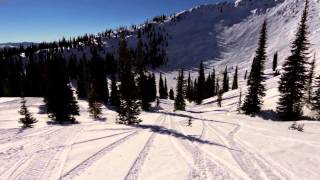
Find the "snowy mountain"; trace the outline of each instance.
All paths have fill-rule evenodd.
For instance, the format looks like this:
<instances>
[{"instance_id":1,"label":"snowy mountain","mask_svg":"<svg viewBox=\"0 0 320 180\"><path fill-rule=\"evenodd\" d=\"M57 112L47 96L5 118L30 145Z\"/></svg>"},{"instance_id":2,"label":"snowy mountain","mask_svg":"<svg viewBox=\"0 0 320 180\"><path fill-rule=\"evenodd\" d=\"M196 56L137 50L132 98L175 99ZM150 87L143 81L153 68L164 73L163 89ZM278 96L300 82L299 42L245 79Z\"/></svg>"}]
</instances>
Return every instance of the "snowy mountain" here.
<instances>
[{"instance_id":1,"label":"snowy mountain","mask_svg":"<svg viewBox=\"0 0 320 180\"><path fill-rule=\"evenodd\" d=\"M167 18L164 22L158 23L154 22L155 26L163 27L168 34L168 46L166 50L168 58L168 66L164 67L163 70L174 70L181 67L188 68L198 67L200 61L203 61L210 66L217 65L228 65L230 66L239 65L241 70L251 63L258 40L258 34L263 21L267 19L268 25L268 50L269 59L277 50L279 54L280 64L288 55L291 41L293 40L304 4L304 0L236 0L238 1L206 5L199 6L179 13L176 16L177 21L173 21L172 17ZM309 27L312 53L319 51L320 42L316 40L320 38L320 23L319 19L320 9L320 2L317 0L310 0L310 6ZM117 41L111 40L105 40L109 47L117 46ZM136 43L135 36L130 37L132 46ZM271 62L269 61L266 66L269 68Z\"/></svg>"}]
</instances>

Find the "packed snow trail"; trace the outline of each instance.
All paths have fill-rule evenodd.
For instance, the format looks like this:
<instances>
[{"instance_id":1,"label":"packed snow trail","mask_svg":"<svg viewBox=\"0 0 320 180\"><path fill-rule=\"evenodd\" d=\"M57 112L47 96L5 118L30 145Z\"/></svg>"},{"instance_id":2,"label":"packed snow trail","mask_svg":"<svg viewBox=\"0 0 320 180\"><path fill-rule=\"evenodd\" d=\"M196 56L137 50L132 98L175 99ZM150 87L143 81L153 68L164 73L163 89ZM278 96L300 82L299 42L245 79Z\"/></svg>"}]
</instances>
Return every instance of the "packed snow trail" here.
<instances>
[{"instance_id":1,"label":"packed snow trail","mask_svg":"<svg viewBox=\"0 0 320 180\"><path fill-rule=\"evenodd\" d=\"M280 123L253 118L231 112L228 107L221 109L205 104L200 106L189 106L185 112L173 112L173 102L168 100L161 103L162 110L156 112L142 113L143 124L136 126L128 126L118 125L113 122L115 115L111 110L106 111L107 122L92 121L84 112L80 119L80 124L64 126L47 125L41 122L47 121L46 115L36 115L40 120L39 127L22 131L16 127L18 116L15 109L19 106L19 101L5 101L10 109L0 110L0 123L5 124L7 128L0 129L0 174L0 179L8 180L23 179L63 179L103 179L112 177L112 179L182 179L233 179L270 180L303 179L308 173L308 179L317 180L320 176L317 165L320 161L319 154L320 122L306 122L306 129L304 134L286 129L291 122ZM188 118L192 118L192 126L187 126ZM233 104L231 99L224 104Z\"/></svg>"}]
</instances>

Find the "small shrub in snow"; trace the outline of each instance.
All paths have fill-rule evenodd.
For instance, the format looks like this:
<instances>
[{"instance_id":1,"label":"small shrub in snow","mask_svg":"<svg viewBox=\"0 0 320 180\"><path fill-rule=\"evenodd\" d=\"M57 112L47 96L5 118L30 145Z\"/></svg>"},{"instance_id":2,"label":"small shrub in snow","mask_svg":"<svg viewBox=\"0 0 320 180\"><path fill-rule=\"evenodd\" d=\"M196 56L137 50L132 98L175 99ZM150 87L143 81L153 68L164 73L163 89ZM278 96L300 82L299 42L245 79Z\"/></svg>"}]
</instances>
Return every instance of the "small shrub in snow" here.
<instances>
[{"instance_id":1,"label":"small shrub in snow","mask_svg":"<svg viewBox=\"0 0 320 180\"><path fill-rule=\"evenodd\" d=\"M290 125L288 129L291 130L296 130L302 132L304 131L304 124L299 124L296 122L294 122L291 126Z\"/></svg>"},{"instance_id":2,"label":"small shrub in snow","mask_svg":"<svg viewBox=\"0 0 320 180\"><path fill-rule=\"evenodd\" d=\"M191 128L192 124L192 118L191 117L188 119L187 126L190 126Z\"/></svg>"},{"instance_id":3,"label":"small shrub in snow","mask_svg":"<svg viewBox=\"0 0 320 180\"><path fill-rule=\"evenodd\" d=\"M29 111L26 105L26 101L24 97L22 97L21 102L22 106L21 104L21 107L19 111L19 114L23 116L23 117L19 119L19 121L22 125L23 123L23 128L32 128L33 126L37 121L32 115Z\"/></svg>"}]
</instances>

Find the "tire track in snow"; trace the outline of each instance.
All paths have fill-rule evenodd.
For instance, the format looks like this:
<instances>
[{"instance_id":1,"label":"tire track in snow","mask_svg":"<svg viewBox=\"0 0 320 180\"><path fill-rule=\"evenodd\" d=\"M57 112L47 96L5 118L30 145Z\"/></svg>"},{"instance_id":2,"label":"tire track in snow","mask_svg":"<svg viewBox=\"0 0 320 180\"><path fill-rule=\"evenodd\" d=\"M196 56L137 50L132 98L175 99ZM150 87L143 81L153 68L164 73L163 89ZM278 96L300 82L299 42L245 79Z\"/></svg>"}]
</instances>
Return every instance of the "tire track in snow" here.
<instances>
[{"instance_id":1,"label":"tire track in snow","mask_svg":"<svg viewBox=\"0 0 320 180\"><path fill-rule=\"evenodd\" d=\"M4 135L6 137L0 139L0 144L2 144L14 141L22 141L26 139L32 139L33 137L37 137L43 135L43 134L46 135L49 133L57 131L55 130L57 129L51 130L53 129L44 129L40 130L36 129L32 129L31 131L25 133L23 132L20 133L16 131L13 132L13 134L9 133L11 134ZM0 136L4 137L3 136L3 135Z\"/></svg>"},{"instance_id":2,"label":"tire track in snow","mask_svg":"<svg viewBox=\"0 0 320 180\"><path fill-rule=\"evenodd\" d=\"M139 154L131 168L129 170L125 178L125 180L134 180L138 179L140 172L149 153L151 147L157 134L156 132L152 132L152 134L151 134L143 148ZM161 115L156 121L156 124L161 126L165 123L166 117L165 115Z\"/></svg>"},{"instance_id":3,"label":"tire track in snow","mask_svg":"<svg viewBox=\"0 0 320 180\"><path fill-rule=\"evenodd\" d=\"M290 179L283 173L274 171L275 167L268 165L264 162L259 159L253 154L249 152L245 149L238 143L236 142L234 138L235 134L239 131L241 127L240 125L236 125L236 127L230 132L225 136L219 129L215 127L211 124L209 124L210 129L218 133L215 133L222 142L228 142L226 143L232 147L232 148L239 149L239 151L229 151L234 159L242 170L249 176L249 178L256 180L257 179L265 179L264 176L265 175L267 179L273 180ZM281 174L280 176L278 175Z\"/></svg>"},{"instance_id":4,"label":"tire track in snow","mask_svg":"<svg viewBox=\"0 0 320 180\"><path fill-rule=\"evenodd\" d=\"M30 161L35 154L39 151L45 148L46 148L42 142L47 141L48 138L52 135L57 135L58 133L62 128L61 128L50 131L46 131L49 133L42 135L36 139L33 137L24 142L23 143L22 145L18 145L18 147L12 147L8 150L0 155L4 160L6 159L8 160L5 165L1 167L6 166L1 173L0 177L7 177L6 179L11 176L15 174L15 171L17 171L19 167L24 165L25 164ZM10 153L6 152L10 150Z\"/></svg>"},{"instance_id":5,"label":"tire track in snow","mask_svg":"<svg viewBox=\"0 0 320 180\"><path fill-rule=\"evenodd\" d=\"M60 179L71 179L79 175L92 165L95 162L101 158L106 154L122 144L142 131L143 130L138 130L125 136L106 146L83 161L72 169L62 175Z\"/></svg>"},{"instance_id":6,"label":"tire track in snow","mask_svg":"<svg viewBox=\"0 0 320 180\"><path fill-rule=\"evenodd\" d=\"M200 149L196 144L187 139L182 139L184 140L179 140L183 147L191 154L193 158L193 162L195 166L195 169L194 169L190 172L189 179L201 179L199 180L206 179L234 179L232 175L224 168L223 168L215 162L209 158L207 154ZM176 131L181 132L186 136L188 136L186 134L181 127L176 127L176 125L174 125L179 123L174 123L174 121L170 116L172 125L171 125Z\"/></svg>"},{"instance_id":7,"label":"tire track in snow","mask_svg":"<svg viewBox=\"0 0 320 180\"><path fill-rule=\"evenodd\" d=\"M49 164L52 159L61 149L56 147L65 142L69 134L71 131L77 127L72 127L70 128L62 128L55 131L51 133L45 135L44 139L37 143L35 143L35 146L31 146L30 149L31 151L24 155L24 157L8 171L9 173L5 179L33 179L31 180L41 179L43 174L45 173ZM54 147L49 149L48 147Z\"/></svg>"}]
</instances>

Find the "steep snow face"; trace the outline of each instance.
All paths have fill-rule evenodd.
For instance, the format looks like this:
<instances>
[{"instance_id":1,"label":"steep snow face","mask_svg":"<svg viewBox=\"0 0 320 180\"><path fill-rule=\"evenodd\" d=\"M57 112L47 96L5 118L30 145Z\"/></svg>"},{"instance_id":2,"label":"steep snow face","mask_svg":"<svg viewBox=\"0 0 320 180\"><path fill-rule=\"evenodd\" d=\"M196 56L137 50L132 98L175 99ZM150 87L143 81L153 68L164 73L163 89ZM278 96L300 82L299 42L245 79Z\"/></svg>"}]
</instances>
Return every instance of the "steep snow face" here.
<instances>
[{"instance_id":1,"label":"steep snow face","mask_svg":"<svg viewBox=\"0 0 320 180\"><path fill-rule=\"evenodd\" d=\"M163 71L171 71L180 68L191 69L198 66L200 61L204 62L209 69L212 66L232 66L239 65L241 69L249 69L258 42L260 27L265 19L268 23L268 48L267 50L270 61L267 62L267 69L270 68L272 56L277 50L279 55L279 67L290 52L290 46L295 35L304 5L304 0L238 0L232 4L230 2L200 6L177 14L177 20L169 19L162 23L156 25L165 29L168 34L169 41L166 50L168 58L168 65L162 68ZM308 24L310 33L309 38L312 44L310 53L317 52L320 48L320 23L319 19L320 11L320 4L319 0L310 0L309 16L309 20ZM129 44L134 44L136 38L132 35L129 39Z\"/></svg>"}]
</instances>

